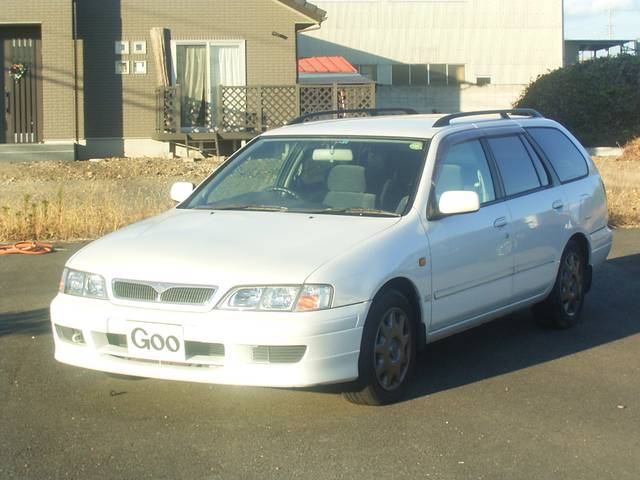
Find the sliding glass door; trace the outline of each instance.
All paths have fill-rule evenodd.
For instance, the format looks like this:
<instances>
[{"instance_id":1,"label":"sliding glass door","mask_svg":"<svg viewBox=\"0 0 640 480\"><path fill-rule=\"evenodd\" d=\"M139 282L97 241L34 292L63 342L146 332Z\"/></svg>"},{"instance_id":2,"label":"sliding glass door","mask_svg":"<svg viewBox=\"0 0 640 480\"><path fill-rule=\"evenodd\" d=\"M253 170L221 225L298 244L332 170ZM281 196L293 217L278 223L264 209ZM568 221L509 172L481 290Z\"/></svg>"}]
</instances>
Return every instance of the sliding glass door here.
<instances>
[{"instance_id":1,"label":"sliding glass door","mask_svg":"<svg viewBox=\"0 0 640 480\"><path fill-rule=\"evenodd\" d=\"M209 95L207 81L207 66L206 47L202 45L178 45L176 49L176 84L181 86L181 124L185 129L204 128L210 123L210 115L208 103Z\"/></svg>"},{"instance_id":2,"label":"sliding glass door","mask_svg":"<svg viewBox=\"0 0 640 480\"><path fill-rule=\"evenodd\" d=\"M246 74L244 41L174 41L172 45L174 71L173 75L174 85L181 85L181 122L183 130L188 132L209 131L215 128L217 93L218 86L244 86L246 81Z\"/></svg>"}]
</instances>

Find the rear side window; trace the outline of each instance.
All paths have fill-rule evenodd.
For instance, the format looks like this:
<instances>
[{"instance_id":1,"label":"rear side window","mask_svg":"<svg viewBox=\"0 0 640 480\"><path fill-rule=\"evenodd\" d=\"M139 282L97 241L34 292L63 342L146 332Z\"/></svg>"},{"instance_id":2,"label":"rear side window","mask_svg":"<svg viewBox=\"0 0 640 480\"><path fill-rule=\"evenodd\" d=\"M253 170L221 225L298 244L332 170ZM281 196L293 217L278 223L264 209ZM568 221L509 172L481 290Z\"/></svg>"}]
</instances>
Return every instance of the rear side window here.
<instances>
[{"instance_id":1,"label":"rear side window","mask_svg":"<svg viewBox=\"0 0 640 480\"><path fill-rule=\"evenodd\" d=\"M567 182L588 175L588 166L582 154L571 141L560 131L554 128L536 127L526 129L528 132L543 150L551 163L559 178L563 182Z\"/></svg>"},{"instance_id":2,"label":"rear side window","mask_svg":"<svg viewBox=\"0 0 640 480\"><path fill-rule=\"evenodd\" d=\"M488 138L487 141L493 153L504 184L505 192L507 196L515 195L541 187L541 181L530 156L519 136L513 135L511 136Z\"/></svg>"}]
</instances>

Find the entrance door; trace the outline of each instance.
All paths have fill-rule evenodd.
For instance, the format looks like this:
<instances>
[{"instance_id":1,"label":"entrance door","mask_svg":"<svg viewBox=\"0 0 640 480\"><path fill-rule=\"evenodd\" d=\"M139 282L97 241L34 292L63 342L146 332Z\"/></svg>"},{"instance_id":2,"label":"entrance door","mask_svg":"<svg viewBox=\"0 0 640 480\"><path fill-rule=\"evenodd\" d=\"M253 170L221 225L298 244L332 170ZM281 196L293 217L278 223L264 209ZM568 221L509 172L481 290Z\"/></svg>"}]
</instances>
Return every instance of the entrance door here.
<instances>
[{"instance_id":1,"label":"entrance door","mask_svg":"<svg viewBox=\"0 0 640 480\"><path fill-rule=\"evenodd\" d=\"M186 132L193 132L210 131L214 129L217 110L217 90L220 85L229 86L244 86L246 78L244 41L174 41L173 46L174 84L181 87L181 120L182 130Z\"/></svg>"},{"instance_id":2,"label":"entrance door","mask_svg":"<svg viewBox=\"0 0 640 480\"><path fill-rule=\"evenodd\" d=\"M0 143L36 143L42 140L42 99L41 76L41 40L39 27L15 27L0 30L0 43L2 47L3 71L1 89L3 95L0 104L3 113L0 117L2 121L0 128Z\"/></svg>"}]
</instances>

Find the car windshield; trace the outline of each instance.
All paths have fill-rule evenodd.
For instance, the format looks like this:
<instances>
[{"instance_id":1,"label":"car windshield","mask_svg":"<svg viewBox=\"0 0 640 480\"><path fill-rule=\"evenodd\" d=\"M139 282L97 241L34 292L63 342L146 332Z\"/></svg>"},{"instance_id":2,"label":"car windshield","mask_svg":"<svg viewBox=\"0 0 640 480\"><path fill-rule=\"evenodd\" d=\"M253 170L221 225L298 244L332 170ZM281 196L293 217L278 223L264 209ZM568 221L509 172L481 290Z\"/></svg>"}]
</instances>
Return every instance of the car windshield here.
<instances>
[{"instance_id":1,"label":"car windshield","mask_svg":"<svg viewBox=\"0 0 640 480\"><path fill-rule=\"evenodd\" d=\"M181 208L195 209L276 211L369 216L399 216L410 208L428 148L428 142L424 140L365 138L295 138L265 137L253 142L202 184Z\"/></svg>"}]
</instances>

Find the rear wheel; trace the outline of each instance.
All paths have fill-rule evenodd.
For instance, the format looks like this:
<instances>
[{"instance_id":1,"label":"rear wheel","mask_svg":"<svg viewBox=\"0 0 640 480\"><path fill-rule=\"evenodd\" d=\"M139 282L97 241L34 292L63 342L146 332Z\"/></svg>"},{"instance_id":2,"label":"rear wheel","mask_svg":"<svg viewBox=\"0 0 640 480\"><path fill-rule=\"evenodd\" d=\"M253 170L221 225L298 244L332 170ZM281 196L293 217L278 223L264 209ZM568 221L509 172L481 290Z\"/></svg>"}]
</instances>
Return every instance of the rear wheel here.
<instances>
[{"instance_id":1,"label":"rear wheel","mask_svg":"<svg viewBox=\"0 0 640 480\"><path fill-rule=\"evenodd\" d=\"M416 360L416 324L413 310L409 302L403 294L395 290L388 290L374 301L364 326L359 361L359 377L356 391L345 392L344 396L350 402L366 405L381 405L395 402L401 399L413 374Z\"/></svg>"},{"instance_id":2,"label":"rear wheel","mask_svg":"<svg viewBox=\"0 0 640 480\"><path fill-rule=\"evenodd\" d=\"M568 244L562 256L557 277L552 292L544 302L535 306L533 310L537 321L543 325L562 329L572 327L579 319L584 305L586 270L586 259L580 246L577 242L572 240Z\"/></svg>"}]
</instances>

